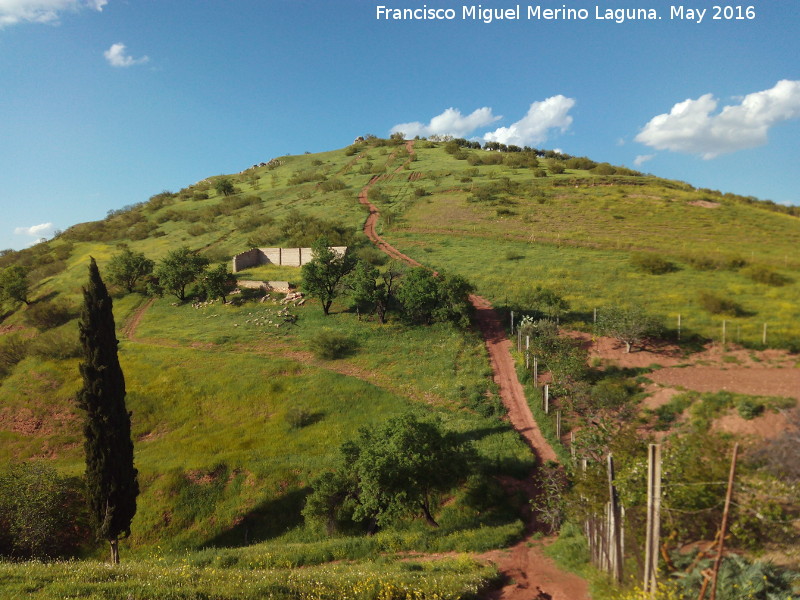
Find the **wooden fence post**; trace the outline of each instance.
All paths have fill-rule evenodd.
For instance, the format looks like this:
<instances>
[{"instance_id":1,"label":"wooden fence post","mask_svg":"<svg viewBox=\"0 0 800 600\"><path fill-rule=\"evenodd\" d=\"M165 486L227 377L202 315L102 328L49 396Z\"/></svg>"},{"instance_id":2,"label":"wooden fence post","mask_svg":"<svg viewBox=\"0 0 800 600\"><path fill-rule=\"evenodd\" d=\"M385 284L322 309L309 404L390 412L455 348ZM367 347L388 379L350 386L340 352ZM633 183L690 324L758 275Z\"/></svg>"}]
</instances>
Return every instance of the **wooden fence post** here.
<instances>
[{"instance_id":1,"label":"wooden fence post","mask_svg":"<svg viewBox=\"0 0 800 600\"><path fill-rule=\"evenodd\" d=\"M713 569L713 576L710 600L716 600L716 594L719 568L721 563L724 546L724 541L727 528L727 524L732 495L735 473L739 444L734 445L729 474L728 486L726 496L720 533L719 546Z\"/></svg>"},{"instance_id":2,"label":"wooden fence post","mask_svg":"<svg viewBox=\"0 0 800 600\"><path fill-rule=\"evenodd\" d=\"M647 511L646 540L643 588L645 593L649 592L651 597L655 597L657 586L657 573L660 539L660 514L661 492L661 446L657 444L650 444L648 448L648 482Z\"/></svg>"},{"instance_id":3,"label":"wooden fence post","mask_svg":"<svg viewBox=\"0 0 800 600\"><path fill-rule=\"evenodd\" d=\"M607 456L607 468L609 491L609 550L610 566L609 571L617 582L621 583L623 575L621 532L621 516L618 496L614 484L614 467L612 453Z\"/></svg>"},{"instance_id":4,"label":"wooden fence post","mask_svg":"<svg viewBox=\"0 0 800 600\"><path fill-rule=\"evenodd\" d=\"M545 414L549 414L549 385L545 383L544 388L544 392L543 397Z\"/></svg>"},{"instance_id":5,"label":"wooden fence post","mask_svg":"<svg viewBox=\"0 0 800 600\"><path fill-rule=\"evenodd\" d=\"M526 334L526 347L525 351L526 363L526 370L530 368L529 361L530 363L530 355L529 350L530 340L530 336Z\"/></svg>"}]
</instances>

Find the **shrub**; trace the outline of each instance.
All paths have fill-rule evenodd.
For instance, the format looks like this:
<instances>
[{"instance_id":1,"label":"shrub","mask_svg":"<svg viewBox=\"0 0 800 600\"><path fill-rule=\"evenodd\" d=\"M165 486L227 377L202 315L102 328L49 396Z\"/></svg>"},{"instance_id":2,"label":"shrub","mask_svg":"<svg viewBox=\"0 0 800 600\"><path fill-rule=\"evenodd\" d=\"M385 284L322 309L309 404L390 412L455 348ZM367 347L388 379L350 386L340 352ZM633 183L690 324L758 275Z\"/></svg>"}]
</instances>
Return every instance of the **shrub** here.
<instances>
[{"instance_id":1,"label":"shrub","mask_svg":"<svg viewBox=\"0 0 800 600\"><path fill-rule=\"evenodd\" d=\"M57 327L77 317L77 313L75 307L65 300L56 300L52 301L42 301L32 305L25 311L24 316L25 322L41 331L43 331Z\"/></svg>"},{"instance_id":2,"label":"shrub","mask_svg":"<svg viewBox=\"0 0 800 600\"><path fill-rule=\"evenodd\" d=\"M764 410L764 404L751 398L746 397L739 400L736 407L739 415L746 420L750 420L762 414Z\"/></svg>"},{"instance_id":3,"label":"shrub","mask_svg":"<svg viewBox=\"0 0 800 600\"><path fill-rule=\"evenodd\" d=\"M708 291L701 291L698 298L701 306L707 311L712 314L722 314L736 317L745 315L747 313L742 306L732 300L718 296Z\"/></svg>"},{"instance_id":4,"label":"shrub","mask_svg":"<svg viewBox=\"0 0 800 600\"><path fill-rule=\"evenodd\" d=\"M70 328L61 328L48 331L38 336L31 341L29 347L30 354L41 358L50 359L63 359L76 358L82 356L82 348L79 341L77 330Z\"/></svg>"},{"instance_id":5,"label":"shrub","mask_svg":"<svg viewBox=\"0 0 800 600\"><path fill-rule=\"evenodd\" d=\"M423 197L429 194L426 189L420 187L414 189L414 196L420 198L418 197Z\"/></svg>"},{"instance_id":6,"label":"shrub","mask_svg":"<svg viewBox=\"0 0 800 600\"><path fill-rule=\"evenodd\" d=\"M668 273L678 269L675 264L654 253L634 253L631 258L631 264L638 269L644 272L656 275Z\"/></svg>"},{"instance_id":7,"label":"shrub","mask_svg":"<svg viewBox=\"0 0 800 600\"><path fill-rule=\"evenodd\" d=\"M0 369L7 371L26 357L29 350L30 341L17 334L9 334L0 337Z\"/></svg>"},{"instance_id":8,"label":"shrub","mask_svg":"<svg viewBox=\"0 0 800 600\"><path fill-rule=\"evenodd\" d=\"M762 266L751 266L744 271L744 274L754 281L760 283L776 287L780 287L792 282L789 278L766 267Z\"/></svg>"},{"instance_id":9,"label":"shrub","mask_svg":"<svg viewBox=\"0 0 800 600\"><path fill-rule=\"evenodd\" d=\"M347 335L324 327L314 334L310 341L310 346L312 351L317 357L329 360L337 359L345 357L353 353L357 348L357 342Z\"/></svg>"},{"instance_id":10,"label":"shrub","mask_svg":"<svg viewBox=\"0 0 800 600\"><path fill-rule=\"evenodd\" d=\"M192 236L199 236L205 234L207 231L203 225L199 224L191 224L187 229L187 233Z\"/></svg>"},{"instance_id":11,"label":"shrub","mask_svg":"<svg viewBox=\"0 0 800 600\"><path fill-rule=\"evenodd\" d=\"M320 189L324 192L336 191L346 189L347 185L342 181L338 179L334 178L329 180L324 181L319 184Z\"/></svg>"},{"instance_id":12,"label":"shrub","mask_svg":"<svg viewBox=\"0 0 800 600\"><path fill-rule=\"evenodd\" d=\"M364 261L374 266L380 266L386 264L388 261L388 255L371 245L358 248L355 252L356 258L359 260Z\"/></svg>"},{"instance_id":13,"label":"shrub","mask_svg":"<svg viewBox=\"0 0 800 600\"><path fill-rule=\"evenodd\" d=\"M548 168L551 174L562 174L566 170L566 166L563 162L555 160L550 160L548 163Z\"/></svg>"},{"instance_id":14,"label":"shrub","mask_svg":"<svg viewBox=\"0 0 800 600\"><path fill-rule=\"evenodd\" d=\"M600 175L613 175L617 173L617 169L609 164L607 163L602 163L595 166L592 170L593 173Z\"/></svg>"},{"instance_id":15,"label":"shrub","mask_svg":"<svg viewBox=\"0 0 800 600\"><path fill-rule=\"evenodd\" d=\"M284 418L290 429L300 429L313 423L315 419L314 413L302 406L293 406L288 409Z\"/></svg>"},{"instance_id":16,"label":"shrub","mask_svg":"<svg viewBox=\"0 0 800 600\"><path fill-rule=\"evenodd\" d=\"M302 171L297 171L288 179L288 185L298 185L304 183L325 180L325 175L321 173L316 169L307 169Z\"/></svg>"},{"instance_id":17,"label":"shrub","mask_svg":"<svg viewBox=\"0 0 800 600\"><path fill-rule=\"evenodd\" d=\"M31 557L48 558L75 555L90 537L83 483L76 478L66 478L59 476L53 467L41 462L14 463L0 474L0 552L18 557Z\"/></svg>"}]
</instances>

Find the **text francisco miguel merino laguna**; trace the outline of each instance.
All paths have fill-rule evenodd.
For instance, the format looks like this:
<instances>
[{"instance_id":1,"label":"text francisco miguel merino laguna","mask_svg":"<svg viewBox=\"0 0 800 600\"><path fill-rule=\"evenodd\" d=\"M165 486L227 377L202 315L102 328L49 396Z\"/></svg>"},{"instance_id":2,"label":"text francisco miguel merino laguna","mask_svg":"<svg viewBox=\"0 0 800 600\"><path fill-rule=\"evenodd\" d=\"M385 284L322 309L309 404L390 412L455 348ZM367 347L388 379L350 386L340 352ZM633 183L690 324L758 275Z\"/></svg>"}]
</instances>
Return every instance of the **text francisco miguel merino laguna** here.
<instances>
[{"instance_id":1,"label":"text francisco miguel merino laguna","mask_svg":"<svg viewBox=\"0 0 800 600\"><path fill-rule=\"evenodd\" d=\"M593 10L585 8L570 8L565 4L558 8L545 8L540 5L515 6L507 8L485 8L480 5L464 5L459 8L436 8L425 5L418 8L394 8L382 5L376 6L376 20L461 20L482 21L486 23L502 20L531 20L552 21L583 20L601 20L619 23L632 20L657 20L662 18L660 11L671 20L680 20L701 23L706 16L711 20L755 20L755 7L740 5L715 6L700 8L688 7L684 5L670 5L668 9L642 8L607 8L595 5Z\"/></svg>"}]
</instances>

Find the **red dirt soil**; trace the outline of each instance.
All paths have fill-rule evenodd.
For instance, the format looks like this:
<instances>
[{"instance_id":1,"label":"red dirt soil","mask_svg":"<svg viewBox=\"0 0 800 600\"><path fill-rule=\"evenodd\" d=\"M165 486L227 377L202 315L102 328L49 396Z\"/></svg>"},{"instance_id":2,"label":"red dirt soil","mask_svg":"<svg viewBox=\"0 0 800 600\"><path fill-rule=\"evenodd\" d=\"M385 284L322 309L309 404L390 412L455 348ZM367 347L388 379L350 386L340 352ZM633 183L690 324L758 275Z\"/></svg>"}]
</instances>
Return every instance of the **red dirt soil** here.
<instances>
[{"instance_id":1,"label":"red dirt soil","mask_svg":"<svg viewBox=\"0 0 800 600\"><path fill-rule=\"evenodd\" d=\"M800 370L797 366L797 356L781 350L752 351L733 346L724 349L718 344L709 344L703 351L687 356L677 345L663 344L643 349L636 348L627 354L623 344L612 338L596 336L582 332L566 331L566 335L582 341L589 354L590 360L597 358L607 365L611 364L621 367L648 367L656 365L660 368L646 376L653 381L665 387L678 387L701 392L729 391L741 394L788 397L800 400Z\"/></svg>"},{"instance_id":2,"label":"red dirt soil","mask_svg":"<svg viewBox=\"0 0 800 600\"><path fill-rule=\"evenodd\" d=\"M493 551L481 556L485 559L496 564L505 580L504 587L486 594L487 600L533 600L550 597L554 600L583 600L589 598L587 582L578 576L561 571L552 561L544 555L540 545L530 543L531 538L527 538L509 549ZM488 301L482 297L471 295L470 300L476 311L477 323L484 338L491 362L495 381L500 389L500 396L508 411L510 421L514 427L524 438L539 461L557 460L556 454L542 435L527 404L522 387L518 380L510 352L511 346L499 317ZM382 239L376 232L376 225L379 215L377 208L368 200L368 191L381 177L374 177L360 192L359 201L368 208L369 214L364 225L364 232L378 248L393 258L414 266L423 266L396 249ZM406 143L410 156L413 156L413 140ZM528 534L532 533L531 520L526 518ZM536 490L529 490L529 494L535 494Z\"/></svg>"}]
</instances>

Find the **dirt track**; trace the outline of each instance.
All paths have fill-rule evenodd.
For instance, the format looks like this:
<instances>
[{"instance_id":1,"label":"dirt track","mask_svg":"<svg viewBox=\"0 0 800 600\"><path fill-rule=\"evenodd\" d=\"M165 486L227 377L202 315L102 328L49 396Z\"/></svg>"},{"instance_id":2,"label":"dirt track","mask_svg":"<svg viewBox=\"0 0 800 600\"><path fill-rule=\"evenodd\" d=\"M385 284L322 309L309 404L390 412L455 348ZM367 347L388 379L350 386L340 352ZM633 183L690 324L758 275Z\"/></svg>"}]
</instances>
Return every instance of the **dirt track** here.
<instances>
[{"instance_id":1,"label":"dirt track","mask_svg":"<svg viewBox=\"0 0 800 600\"><path fill-rule=\"evenodd\" d=\"M505 586L488 594L485 598L493 600L533 600L550 597L554 600L583 600L589 597L587 583L579 577L562 571L551 560L544 556L540 544L531 544L529 537L509 549L494 551L486 554L482 557L495 563L507 581ZM470 300L476 312L476 319L489 353L495 381L499 387L501 398L508 412L511 423L524 438L539 461L557 460L556 454L542 435L527 404L522 387L518 380L510 352L511 345L499 316L487 300L479 296L471 295ZM376 227L380 212L368 199L369 190L381 177L374 177L360 192L359 201L370 210L363 231L378 248L393 258L414 266L423 266L387 243L377 234ZM406 143L409 154L413 156L413 140ZM529 522L528 533L533 534ZM540 591L548 595L539 595Z\"/></svg>"}]
</instances>

